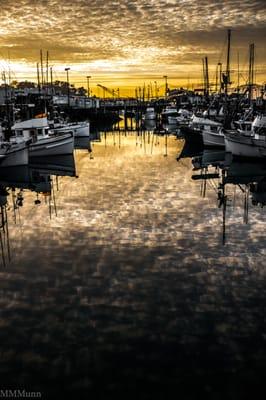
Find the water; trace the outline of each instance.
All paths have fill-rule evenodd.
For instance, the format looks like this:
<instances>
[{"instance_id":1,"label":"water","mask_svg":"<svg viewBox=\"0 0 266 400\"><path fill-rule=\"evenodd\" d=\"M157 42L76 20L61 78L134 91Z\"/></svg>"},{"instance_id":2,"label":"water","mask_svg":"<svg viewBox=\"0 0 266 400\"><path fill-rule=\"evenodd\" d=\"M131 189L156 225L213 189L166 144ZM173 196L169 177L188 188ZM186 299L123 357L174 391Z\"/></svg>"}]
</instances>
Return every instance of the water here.
<instances>
[{"instance_id":1,"label":"water","mask_svg":"<svg viewBox=\"0 0 266 400\"><path fill-rule=\"evenodd\" d=\"M57 166L57 175L69 175L49 178L56 167L50 161L50 169L41 169L47 189L46 195L27 190L21 191L23 207L13 208L17 201L18 189L8 196L8 232L2 232L6 267L0 269L1 282L0 286L1 390L10 387L42 392L43 398L59 393L105 399L121 395L126 398L161 399L169 398L196 399L201 393L207 399L245 399L262 387L266 364L265 293L265 209L251 203L252 191L248 192L244 183L225 185L226 203L218 199L222 174L213 167L208 172L219 172L220 178L206 181L190 179L192 175L200 175L201 169L192 170L191 157L178 160L185 142L170 135L165 137L146 132L139 136L135 133L104 132L100 141L94 143L92 154L85 149L75 150L75 167L71 159L64 159L64 172ZM254 166L256 174L264 175L265 165ZM196 159L206 168L206 158L215 155L205 154L205 159ZM35 170L35 186L40 177ZM8 262L8 249L12 258Z\"/></svg>"}]
</instances>

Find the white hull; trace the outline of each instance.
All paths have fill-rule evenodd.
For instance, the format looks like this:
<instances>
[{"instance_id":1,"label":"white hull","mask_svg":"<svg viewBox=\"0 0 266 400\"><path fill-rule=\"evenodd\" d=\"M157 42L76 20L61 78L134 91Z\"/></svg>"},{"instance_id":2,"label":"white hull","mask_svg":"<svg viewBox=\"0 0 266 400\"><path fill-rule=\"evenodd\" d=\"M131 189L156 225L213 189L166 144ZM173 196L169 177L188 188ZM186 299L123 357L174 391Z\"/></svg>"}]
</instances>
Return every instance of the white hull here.
<instances>
[{"instance_id":1,"label":"white hull","mask_svg":"<svg viewBox=\"0 0 266 400\"><path fill-rule=\"evenodd\" d=\"M163 113L161 114L162 120L167 121L169 121L169 116L171 119L175 118L175 120L178 116L178 113L176 112L170 112L168 113Z\"/></svg>"},{"instance_id":2,"label":"white hull","mask_svg":"<svg viewBox=\"0 0 266 400\"><path fill-rule=\"evenodd\" d=\"M168 119L168 123L172 125L176 125L177 123L177 117L173 117L169 116Z\"/></svg>"},{"instance_id":3,"label":"white hull","mask_svg":"<svg viewBox=\"0 0 266 400\"><path fill-rule=\"evenodd\" d=\"M257 140L253 138L249 137L239 136L239 137L230 135L232 136L225 136L225 141L226 151L231 152L234 156L243 157L258 158L262 158L266 157L266 141L261 140Z\"/></svg>"},{"instance_id":4,"label":"white hull","mask_svg":"<svg viewBox=\"0 0 266 400\"><path fill-rule=\"evenodd\" d=\"M215 133L208 131L203 130L202 132L203 142L204 146L219 147L225 147L224 135L223 134Z\"/></svg>"},{"instance_id":5,"label":"white hull","mask_svg":"<svg viewBox=\"0 0 266 400\"><path fill-rule=\"evenodd\" d=\"M145 114L144 116L144 119L145 121L156 120L156 114L155 113L151 114L153 113L149 114Z\"/></svg>"},{"instance_id":6,"label":"white hull","mask_svg":"<svg viewBox=\"0 0 266 400\"><path fill-rule=\"evenodd\" d=\"M68 127L69 129L73 131L74 137L89 137L90 135L90 127L89 123L87 123L83 125L76 124L78 125L70 124Z\"/></svg>"},{"instance_id":7,"label":"white hull","mask_svg":"<svg viewBox=\"0 0 266 400\"><path fill-rule=\"evenodd\" d=\"M71 133L66 133L68 134L64 134L56 136L52 136L48 138L41 139L34 143L30 145L29 149L30 153L30 157L49 156L57 155L72 154L74 147L74 141L73 137Z\"/></svg>"},{"instance_id":8,"label":"white hull","mask_svg":"<svg viewBox=\"0 0 266 400\"><path fill-rule=\"evenodd\" d=\"M29 150L27 146L19 144L13 144L10 150L5 153L5 154L1 153L0 156L0 166L3 167L9 167L26 165L28 164L29 156Z\"/></svg>"}]
</instances>

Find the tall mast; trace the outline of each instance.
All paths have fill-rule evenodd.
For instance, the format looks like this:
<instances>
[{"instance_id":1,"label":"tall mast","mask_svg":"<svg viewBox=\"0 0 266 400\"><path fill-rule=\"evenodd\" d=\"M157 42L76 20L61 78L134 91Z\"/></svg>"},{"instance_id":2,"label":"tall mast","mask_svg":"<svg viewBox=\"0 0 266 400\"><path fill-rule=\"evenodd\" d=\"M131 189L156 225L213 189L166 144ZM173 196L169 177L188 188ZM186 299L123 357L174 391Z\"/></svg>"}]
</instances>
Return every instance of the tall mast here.
<instances>
[{"instance_id":1,"label":"tall mast","mask_svg":"<svg viewBox=\"0 0 266 400\"><path fill-rule=\"evenodd\" d=\"M205 77L206 83L206 95L209 96L209 79L208 64L208 57L205 57L205 69L206 79Z\"/></svg>"},{"instance_id":2,"label":"tall mast","mask_svg":"<svg viewBox=\"0 0 266 400\"><path fill-rule=\"evenodd\" d=\"M227 95L228 90L228 86L230 83L230 56L231 38L231 31L232 30L228 29L227 42L227 55L226 72L225 89L225 94Z\"/></svg>"},{"instance_id":3,"label":"tall mast","mask_svg":"<svg viewBox=\"0 0 266 400\"><path fill-rule=\"evenodd\" d=\"M41 71L41 80L42 88L44 84L44 80L43 65L43 57L42 50L40 50L40 55Z\"/></svg>"},{"instance_id":4,"label":"tall mast","mask_svg":"<svg viewBox=\"0 0 266 400\"><path fill-rule=\"evenodd\" d=\"M237 64L238 70L237 68L238 72L237 86L237 90L239 94L240 88L240 78L239 63L239 51L237 54Z\"/></svg>"},{"instance_id":5,"label":"tall mast","mask_svg":"<svg viewBox=\"0 0 266 400\"><path fill-rule=\"evenodd\" d=\"M252 93L254 82L254 47L255 49L254 43L252 44L250 44L249 49L249 100L251 104L252 98Z\"/></svg>"},{"instance_id":6,"label":"tall mast","mask_svg":"<svg viewBox=\"0 0 266 400\"><path fill-rule=\"evenodd\" d=\"M51 66L50 69L50 77L51 91L52 96L53 94L53 71Z\"/></svg>"},{"instance_id":7,"label":"tall mast","mask_svg":"<svg viewBox=\"0 0 266 400\"><path fill-rule=\"evenodd\" d=\"M49 54L47 50L46 57L46 79L47 91L48 91L49 75L49 68L48 70L49 66Z\"/></svg>"},{"instance_id":8,"label":"tall mast","mask_svg":"<svg viewBox=\"0 0 266 400\"><path fill-rule=\"evenodd\" d=\"M204 95L206 95L206 77L205 66L205 62L203 57L202 61L203 75L203 81Z\"/></svg>"},{"instance_id":9,"label":"tall mast","mask_svg":"<svg viewBox=\"0 0 266 400\"><path fill-rule=\"evenodd\" d=\"M39 94L40 92L40 78L39 67L39 63L37 63L37 76L38 88Z\"/></svg>"}]
</instances>

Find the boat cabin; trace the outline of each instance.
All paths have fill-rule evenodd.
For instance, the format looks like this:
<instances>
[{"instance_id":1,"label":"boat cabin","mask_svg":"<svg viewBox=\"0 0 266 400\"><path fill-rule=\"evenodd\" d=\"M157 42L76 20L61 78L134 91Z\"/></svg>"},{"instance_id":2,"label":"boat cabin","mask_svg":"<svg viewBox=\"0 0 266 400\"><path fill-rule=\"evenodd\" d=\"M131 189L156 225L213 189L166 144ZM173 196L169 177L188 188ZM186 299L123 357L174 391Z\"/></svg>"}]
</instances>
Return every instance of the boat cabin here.
<instances>
[{"instance_id":1,"label":"boat cabin","mask_svg":"<svg viewBox=\"0 0 266 400\"><path fill-rule=\"evenodd\" d=\"M42 138L48 137L49 133L49 127L48 122L46 117L42 117L44 118L36 118L20 122L15 123L12 127L11 129L13 133L11 140L17 139L15 140L19 141L26 141L31 140L33 143L37 141Z\"/></svg>"}]
</instances>

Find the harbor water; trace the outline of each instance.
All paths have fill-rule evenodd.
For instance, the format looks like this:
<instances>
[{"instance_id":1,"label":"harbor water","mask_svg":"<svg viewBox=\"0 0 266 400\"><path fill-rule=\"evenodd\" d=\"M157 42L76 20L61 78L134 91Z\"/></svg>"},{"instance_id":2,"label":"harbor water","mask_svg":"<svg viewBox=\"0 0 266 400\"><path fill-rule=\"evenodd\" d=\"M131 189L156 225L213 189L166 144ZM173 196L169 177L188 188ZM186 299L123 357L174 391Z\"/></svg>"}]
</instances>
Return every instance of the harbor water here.
<instances>
[{"instance_id":1,"label":"harbor water","mask_svg":"<svg viewBox=\"0 0 266 400\"><path fill-rule=\"evenodd\" d=\"M68 394L95 399L127 398L160 399L195 399L203 395L205 399L246 399L263 387L266 364L266 316L265 209L255 202L242 181L226 185L226 210L221 195L220 177L203 181L191 177L203 171L196 170L190 157L180 157L185 141L172 135L156 135L152 132L101 131L100 139L92 143L92 152L76 148L74 156L75 170L62 176L51 175L52 195L28 190L21 192L23 206L13 207L12 202L19 190L9 192L7 212L8 232L2 232L3 254L1 272L0 346L1 352L0 370L3 389L12 388L41 392L43 398L57 394ZM265 166L260 165L256 174L266 175Z\"/></svg>"}]
</instances>

